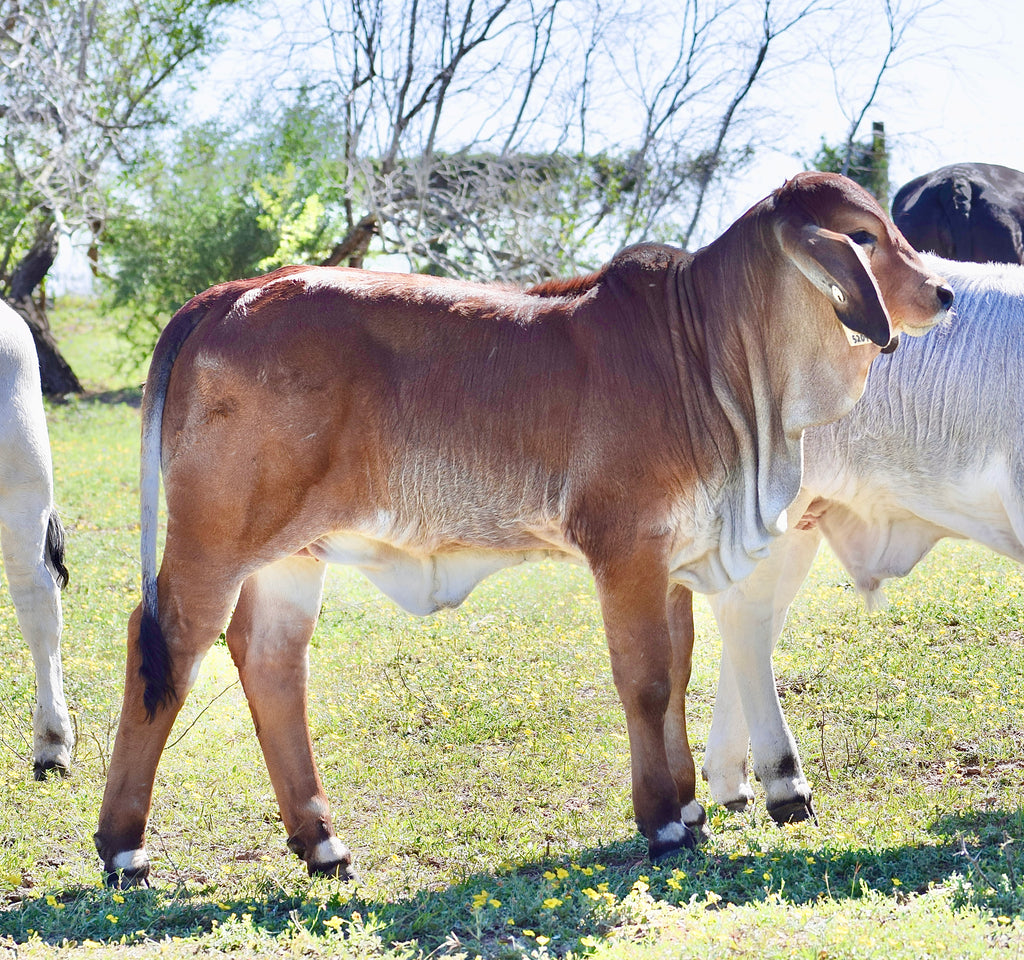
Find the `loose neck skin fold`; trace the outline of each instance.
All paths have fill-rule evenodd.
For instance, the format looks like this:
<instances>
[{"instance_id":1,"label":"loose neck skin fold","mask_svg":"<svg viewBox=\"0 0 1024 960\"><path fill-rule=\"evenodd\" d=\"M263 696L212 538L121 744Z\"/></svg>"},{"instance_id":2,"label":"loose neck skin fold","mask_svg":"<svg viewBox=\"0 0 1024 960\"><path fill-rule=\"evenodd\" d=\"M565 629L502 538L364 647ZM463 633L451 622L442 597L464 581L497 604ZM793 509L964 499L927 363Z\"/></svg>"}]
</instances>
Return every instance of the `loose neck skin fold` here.
<instances>
[{"instance_id":1,"label":"loose neck skin fold","mask_svg":"<svg viewBox=\"0 0 1024 960\"><path fill-rule=\"evenodd\" d=\"M777 382L771 369L771 351L788 345L768 342L774 326L780 340L791 317L773 315L773 284L766 282L780 270L773 236L768 238L757 214L749 214L696 256L677 276L680 333L672 340L681 344L685 364L702 382L693 399L714 412L700 411L708 432L703 439L721 465L722 478L720 505L722 520L720 556L724 575L730 580L742 579L766 553L769 541L785 531L786 508L798 494L802 471L802 431L786 432L781 401L785 386Z\"/></svg>"}]
</instances>

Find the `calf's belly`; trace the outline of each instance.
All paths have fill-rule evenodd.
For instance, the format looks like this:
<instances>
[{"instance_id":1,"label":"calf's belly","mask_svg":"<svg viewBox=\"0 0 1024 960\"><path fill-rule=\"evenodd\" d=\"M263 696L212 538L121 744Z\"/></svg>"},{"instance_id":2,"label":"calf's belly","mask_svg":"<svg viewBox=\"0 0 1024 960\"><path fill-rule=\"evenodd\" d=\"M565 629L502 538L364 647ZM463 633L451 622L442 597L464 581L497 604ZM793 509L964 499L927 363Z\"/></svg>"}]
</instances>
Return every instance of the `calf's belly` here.
<instances>
[{"instance_id":1,"label":"calf's belly","mask_svg":"<svg viewBox=\"0 0 1024 960\"><path fill-rule=\"evenodd\" d=\"M401 608L414 615L424 616L441 609L459 606L478 583L491 574L526 561L534 561L550 557L571 558L571 554L556 549L502 550L479 548L453 548L431 553L412 550L356 533L334 533L311 544L306 550L313 556L325 562L352 566L359 570L379 589Z\"/></svg>"}]
</instances>

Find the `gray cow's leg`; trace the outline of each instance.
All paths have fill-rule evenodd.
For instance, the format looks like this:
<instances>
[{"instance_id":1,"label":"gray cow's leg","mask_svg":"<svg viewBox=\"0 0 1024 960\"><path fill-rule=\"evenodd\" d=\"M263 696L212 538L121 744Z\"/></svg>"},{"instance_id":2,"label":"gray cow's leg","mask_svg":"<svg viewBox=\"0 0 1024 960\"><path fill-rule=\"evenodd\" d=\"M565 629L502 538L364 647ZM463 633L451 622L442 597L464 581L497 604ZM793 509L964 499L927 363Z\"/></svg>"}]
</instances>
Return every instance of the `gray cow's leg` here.
<instances>
[{"instance_id":1,"label":"gray cow's leg","mask_svg":"<svg viewBox=\"0 0 1024 960\"><path fill-rule=\"evenodd\" d=\"M783 715L777 693L771 657L791 602L809 570L821 538L817 531L791 530L773 544L771 555L747 579L710 599L723 641L720 682L702 771L715 800L734 810L744 810L754 797L747 775L748 731L755 773L765 788L767 812L778 822L801 820L812 815L810 788L803 773L797 747Z\"/></svg>"}]
</instances>

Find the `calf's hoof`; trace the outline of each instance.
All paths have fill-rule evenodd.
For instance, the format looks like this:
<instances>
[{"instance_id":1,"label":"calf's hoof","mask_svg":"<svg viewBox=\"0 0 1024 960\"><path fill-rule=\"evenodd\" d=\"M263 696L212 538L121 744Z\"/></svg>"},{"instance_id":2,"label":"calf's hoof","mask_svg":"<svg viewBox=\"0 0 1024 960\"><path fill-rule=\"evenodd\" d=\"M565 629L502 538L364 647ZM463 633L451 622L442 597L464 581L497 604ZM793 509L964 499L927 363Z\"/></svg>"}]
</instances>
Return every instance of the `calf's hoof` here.
<instances>
[{"instance_id":1,"label":"calf's hoof","mask_svg":"<svg viewBox=\"0 0 1024 960\"><path fill-rule=\"evenodd\" d=\"M305 862L309 876L334 876L346 881L355 879L355 873L352 867L352 858L349 850L336 836L330 836L317 844L309 851L297 837L288 838L288 847Z\"/></svg>"},{"instance_id":2,"label":"calf's hoof","mask_svg":"<svg viewBox=\"0 0 1024 960\"><path fill-rule=\"evenodd\" d=\"M114 853L109 843L99 830L94 836L94 842L103 864L105 885L112 888L123 889L136 886L147 886L150 869L150 861L145 847L126 850Z\"/></svg>"},{"instance_id":3,"label":"calf's hoof","mask_svg":"<svg viewBox=\"0 0 1024 960\"><path fill-rule=\"evenodd\" d=\"M349 858L328 863L307 863L307 870L310 877L319 876L335 877L344 881L352 881L356 879L356 875Z\"/></svg>"},{"instance_id":4,"label":"calf's hoof","mask_svg":"<svg viewBox=\"0 0 1024 960\"><path fill-rule=\"evenodd\" d=\"M746 765L731 764L727 765L719 764L713 770L706 765L702 769L702 778L708 783L712 799L732 812L744 812L754 803L754 792L748 780Z\"/></svg>"},{"instance_id":5,"label":"calf's hoof","mask_svg":"<svg viewBox=\"0 0 1024 960\"><path fill-rule=\"evenodd\" d=\"M107 888L126 889L139 886L149 886L150 863L144 850L136 850L122 853L115 856L111 861L104 864L104 881Z\"/></svg>"},{"instance_id":6,"label":"calf's hoof","mask_svg":"<svg viewBox=\"0 0 1024 960\"><path fill-rule=\"evenodd\" d=\"M680 822L671 823L660 829L654 837L648 839L648 854L650 861L655 862L667 858L683 850L693 850L698 846L699 840L703 838L703 823L690 827Z\"/></svg>"},{"instance_id":7,"label":"calf's hoof","mask_svg":"<svg viewBox=\"0 0 1024 960\"><path fill-rule=\"evenodd\" d=\"M795 798L768 806L767 810L773 821L777 824L795 823L810 820L816 824L817 820L811 802L810 798L795 797Z\"/></svg>"},{"instance_id":8,"label":"calf's hoof","mask_svg":"<svg viewBox=\"0 0 1024 960\"><path fill-rule=\"evenodd\" d=\"M127 889L140 886L149 887L148 879L150 870L149 863L142 867L131 869L105 871L104 876L105 887L115 889Z\"/></svg>"},{"instance_id":9,"label":"calf's hoof","mask_svg":"<svg viewBox=\"0 0 1024 960\"><path fill-rule=\"evenodd\" d=\"M694 841L694 845L698 845L710 836L710 831L707 825L707 816L704 807L694 800L684 804L681 811L681 818L683 823L688 829Z\"/></svg>"}]
</instances>

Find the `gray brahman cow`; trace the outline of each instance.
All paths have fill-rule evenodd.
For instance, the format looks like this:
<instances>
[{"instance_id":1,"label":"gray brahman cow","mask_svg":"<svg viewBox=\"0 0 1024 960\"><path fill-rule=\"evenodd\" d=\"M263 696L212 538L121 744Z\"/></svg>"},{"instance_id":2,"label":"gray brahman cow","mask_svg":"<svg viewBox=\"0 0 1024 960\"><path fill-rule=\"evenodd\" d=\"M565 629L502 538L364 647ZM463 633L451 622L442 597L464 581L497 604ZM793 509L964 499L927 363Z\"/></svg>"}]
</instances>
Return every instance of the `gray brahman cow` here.
<instances>
[{"instance_id":1,"label":"gray brahman cow","mask_svg":"<svg viewBox=\"0 0 1024 960\"><path fill-rule=\"evenodd\" d=\"M747 776L748 729L754 770L764 786L767 809L777 821L799 820L811 814L811 793L777 696L770 655L823 537L846 567L870 608L881 603L884 580L906 575L942 537L972 539L1018 561L1024 561L1024 266L954 263L925 255L925 263L948 279L956 294L956 318L923 340L907 340L896 353L875 363L863 398L846 419L806 432L803 490L788 511L789 527L752 575L710 599L724 641L720 681L703 768L714 800L739 810L754 798Z\"/></svg>"}]
</instances>

